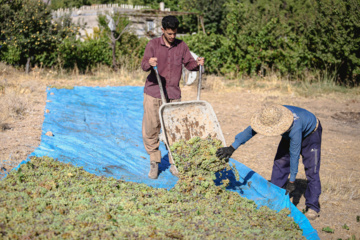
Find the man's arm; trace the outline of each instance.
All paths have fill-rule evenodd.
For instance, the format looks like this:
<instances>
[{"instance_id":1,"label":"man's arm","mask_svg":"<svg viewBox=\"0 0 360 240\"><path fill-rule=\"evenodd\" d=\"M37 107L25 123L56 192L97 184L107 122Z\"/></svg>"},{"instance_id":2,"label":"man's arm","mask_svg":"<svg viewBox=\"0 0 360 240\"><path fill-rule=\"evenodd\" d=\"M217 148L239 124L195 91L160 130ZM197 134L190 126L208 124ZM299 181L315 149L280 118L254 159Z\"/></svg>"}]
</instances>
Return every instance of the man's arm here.
<instances>
[{"instance_id":1,"label":"man's arm","mask_svg":"<svg viewBox=\"0 0 360 240\"><path fill-rule=\"evenodd\" d=\"M198 71L199 69L198 65L199 67L198 61L193 58L188 47L185 42L182 42L183 45L184 43L184 52L183 61L182 63L184 64L185 68L189 70L190 71ZM202 62L203 64L203 59Z\"/></svg>"},{"instance_id":2,"label":"man's arm","mask_svg":"<svg viewBox=\"0 0 360 240\"><path fill-rule=\"evenodd\" d=\"M257 133L250 127L252 126L249 126L243 131L236 135L235 140L232 144L228 147L219 148L216 153L216 156L220 158L220 159L224 158L228 160L236 149L241 145L245 143L253 137Z\"/></svg>"},{"instance_id":3,"label":"man's arm","mask_svg":"<svg viewBox=\"0 0 360 240\"><path fill-rule=\"evenodd\" d=\"M289 136L290 138L290 150L289 148L290 156L290 182L294 182L296 178L296 176L298 172L298 167L300 155L302 139L302 135L301 131L297 131L293 133L291 132Z\"/></svg>"},{"instance_id":4,"label":"man's arm","mask_svg":"<svg viewBox=\"0 0 360 240\"><path fill-rule=\"evenodd\" d=\"M248 126L245 130L236 135L235 140L232 144L233 148L236 149L241 145L244 144L254 136L257 134L251 127L252 126Z\"/></svg>"}]
</instances>

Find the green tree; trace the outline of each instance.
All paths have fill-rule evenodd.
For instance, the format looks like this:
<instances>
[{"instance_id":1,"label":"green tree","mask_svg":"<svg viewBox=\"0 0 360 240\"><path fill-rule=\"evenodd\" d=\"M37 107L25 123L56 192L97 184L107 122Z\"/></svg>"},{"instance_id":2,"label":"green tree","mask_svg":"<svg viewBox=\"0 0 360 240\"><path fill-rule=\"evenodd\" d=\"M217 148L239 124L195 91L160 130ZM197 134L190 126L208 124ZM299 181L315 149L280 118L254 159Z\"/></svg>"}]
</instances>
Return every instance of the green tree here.
<instances>
[{"instance_id":1,"label":"green tree","mask_svg":"<svg viewBox=\"0 0 360 240\"><path fill-rule=\"evenodd\" d=\"M317 13L316 18L306 34L308 51L312 58L311 67L318 69L325 69L329 72L334 74L335 80L342 84L346 84L355 85L360 83L360 5L359 1L345 0L346 1L326 0L316 0L316 5Z\"/></svg>"},{"instance_id":2,"label":"green tree","mask_svg":"<svg viewBox=\"0 0 360 240\"><path fill-rule=\"evenodd\" d=\"M206 62L206 66L205 68L208 73L221 74L225 73L223 71L226 64L229 59L230 52L228 47L229 41L223 36L218 34L214 34L206 35L201 32L194 35L189 35L182 37L182 41L183 39L189 47L190 50L194 52L199 56L204 57Z\"/></svg>"},{"instance_id":3,"label":"green tree","mask_svg":"<svg viewBox=\"0 0 360 240\"><path fill-rule=\"evenodd\" d=\"M113 57L112 66L115 71L119 70L118 69L118 65L116 61L116 49L118 40L119 40L126 30L126 29L129 25L129 20L125 17L121 17L121 15L117 14L115 14L115 16L106 15L106 21L104 16L99 15L98 20L100 27L104 29L103 33L107 33L107 37L110 41L110 43L112 50L112 59Z\"/></svg>"},{"instance_id":4,"label":"green tree","mask_svg":"<svg viewBox=\"0 0 360 240\"><path fill-rule=\"evenodd\" d=\"M200 27L202 23L197 21L203 21L204 27L207 34L213 33L222 34L224 33L224 20L227 13L227 9L225 6L226 0L179 0L179 4L180 10L187 12L196 13L196 15L190 15L181 17L182 28L186 29L191 32L198 32ZM199 18L200 15L203 19Z\"/></svg>"},{"instance_id":5,"label":"green tree","mask_svg":"<svg viewBox=\"0 0 360 240\"><path fill-rule=\"evenodd\" d=\"M304 17L304 13L311 15L313 11L312 7L308 0L297 1L293 0L284 1L280 0L268 1L264 0L254 1L249 0L241 2L233 1L227 4L228 9L231 9L226 19L226 35L229 40L230 56L232 60L225 66L228 72L232 72L245 73L250 75L259 73L263 74L266 69L278 71L284 75L297 75L300 68L305 68L309 56L303 54L305 50L305 44L304 33L311 22L308 17Z\"/></svg>"},{"instance_id":6,"label":"green tree","mask_svg":"<svg viewBox=\"0 0 360 240\"><path fill-rule=\"evenodd\" d=\"M59 22L56 21L52 24L52 16L50 10L46 4L39 0L16 0L12 1L0 0L0 14L4 20L4 21L0 23L1 28L1 32L5 39L3 43L7 48L1 52L2 59L10 63L15 64L26 65L26 72L29 72L30 61L36 62L42 60L47 62L47 64L52 65L48 58L50 53L56 52L57 46L64 39L72 36L74 37L78 29L70 26L71 20L67 18L58 19Z\"/></svg>"}]
</instances>

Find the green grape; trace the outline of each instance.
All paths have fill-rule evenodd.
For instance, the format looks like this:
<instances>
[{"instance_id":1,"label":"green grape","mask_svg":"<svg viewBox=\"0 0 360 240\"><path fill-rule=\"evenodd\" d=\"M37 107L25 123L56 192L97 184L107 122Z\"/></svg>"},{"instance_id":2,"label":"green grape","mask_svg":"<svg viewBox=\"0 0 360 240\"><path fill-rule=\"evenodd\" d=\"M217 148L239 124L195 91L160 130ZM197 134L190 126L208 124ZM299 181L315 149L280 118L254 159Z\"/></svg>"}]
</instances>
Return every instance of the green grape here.
<instances>
[{"instance_id":1,"label":"green grape","mask_svg":"<svg viewBox=\"0 0 360 240\"><path fill-rule=\"evenodd\" d=\"M257 208L254 202L242 197L237 193L224 190L227 183L225 178L223 186L216 186L213 180L215 172L223 170L228 167L225 162L216 158L212 149L220 147L222 143L216 140L195 138L188 142L180 142L173 145L171 151L180 154L175 158L182 174L173 189L169 191L150 187L144 184L130 182L97 176L89 173L80 168L54 160L48 157L34 157L26 164L21 165L18 171L13 171L4 179L0 183L0 228L0 239L79 239L83 238L100 239L166 239L174 238L191 239L304 239L302 231L294 221L288 216L289 211L284 210L277 212L265 207ZM195 152L191 147L197 147ZM192 159L190 153L194 154Z\"/></svg>"}]
</instances>

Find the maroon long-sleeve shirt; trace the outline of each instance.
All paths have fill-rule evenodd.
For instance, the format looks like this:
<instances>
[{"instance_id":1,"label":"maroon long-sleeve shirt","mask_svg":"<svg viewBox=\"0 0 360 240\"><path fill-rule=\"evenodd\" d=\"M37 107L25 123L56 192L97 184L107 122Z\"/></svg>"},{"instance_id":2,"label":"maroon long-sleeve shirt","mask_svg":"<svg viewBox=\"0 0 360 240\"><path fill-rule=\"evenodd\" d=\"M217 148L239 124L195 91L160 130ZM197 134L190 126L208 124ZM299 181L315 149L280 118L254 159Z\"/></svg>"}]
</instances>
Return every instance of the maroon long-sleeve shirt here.
<instances>
[{"instance_id":1,"label":"maroon long-sleeve shirt","mask_svg":"<svg viewBox=\"0 0 360 240\"><path fill-rule=\"evenodd\" d=\"M167 47L162 37L161 37L150 40L146 47L141 66L144 71L150 71L145 84L144 93L156 98L161 98L160 91L155 72L149 63L149 59L153 57L157 57L158 70L164 89L165 94L170 99L181 99L181 92L179 84L182 72L182 63L189 71L195 71L199 69L196 60L192 56L187 45L183 41L176 39L175 40L171 47Z\"/></svg>"}]
</instances>

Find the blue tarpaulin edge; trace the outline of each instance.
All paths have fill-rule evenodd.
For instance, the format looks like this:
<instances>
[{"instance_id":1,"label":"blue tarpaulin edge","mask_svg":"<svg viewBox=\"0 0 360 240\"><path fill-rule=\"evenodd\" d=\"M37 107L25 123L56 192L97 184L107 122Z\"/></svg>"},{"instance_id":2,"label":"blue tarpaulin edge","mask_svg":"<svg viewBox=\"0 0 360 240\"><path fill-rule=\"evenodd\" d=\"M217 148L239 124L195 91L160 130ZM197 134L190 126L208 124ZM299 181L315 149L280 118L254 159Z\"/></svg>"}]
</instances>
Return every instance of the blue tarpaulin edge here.
<instances>
[{"instance_id":1,"label":"blue tarpaulin edge","mask_svg":"<svg viewBox=\"0 0 360 240\"><path fill-rule=\"evenodd\" d=\"M141 131L143 110L142 106L143 98L143 87L123 86L125 87L74 87L74 89L65 89L47 88L47 101L44 113L45 117L42 129L41 143L16 169L22 164L28 162L31 156L48 156L60 161L78 166L91 173L101 176L112 177L123 180L146 184L153 187L170 189L176 184L177 180L169 171L170 166L166 149L163 143L159 144L162 155L162 162L160 166L160 174L157 180L148 179L147 175L149 168L149 158L143 146ZM259 207L266 206L277 211L287 208L291 211L290 215L303 231L303 235L308 239L319 239L317 232L311 225L308 219L291 202L288 195L285 195L285 190L273 185L261 176L243 164L231 158L230 163L234 165L240 177L237 181L233 171L227 171L217 174L218 178L215 182L219 185L222 177L226 176L230 179L230 184L226 189L237 192L242 196L254 201Z\"/></svg>"}]
</instances>

